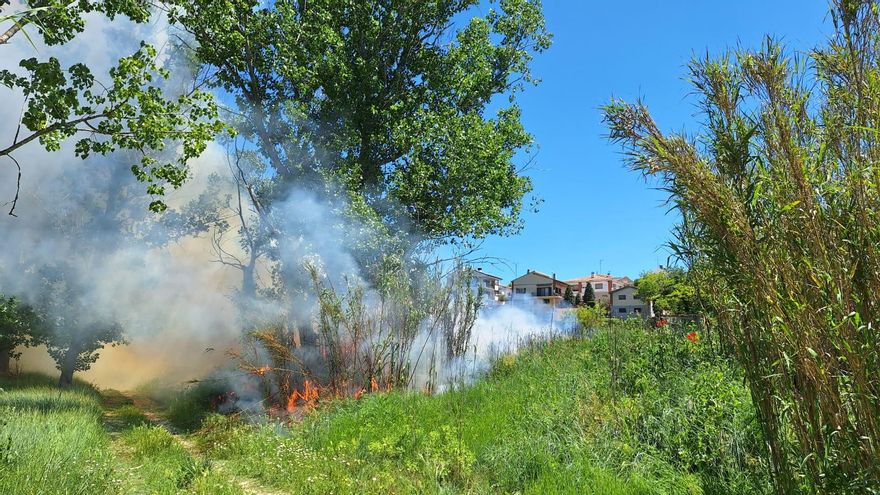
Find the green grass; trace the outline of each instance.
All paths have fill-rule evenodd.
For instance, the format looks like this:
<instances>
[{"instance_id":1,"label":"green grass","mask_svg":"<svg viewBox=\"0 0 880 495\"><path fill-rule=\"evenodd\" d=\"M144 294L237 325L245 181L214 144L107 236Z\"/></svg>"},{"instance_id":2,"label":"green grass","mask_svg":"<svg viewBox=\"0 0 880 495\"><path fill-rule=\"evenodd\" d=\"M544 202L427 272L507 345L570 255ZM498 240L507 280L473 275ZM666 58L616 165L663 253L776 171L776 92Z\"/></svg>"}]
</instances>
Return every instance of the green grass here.
<instances>
[{"instance_id":1,"label":"green grass","mask_svg":"<svg viewBox=\"0 0 880 495\"><path fill-rule=\"evenodd\" d=\"M167 409L166 416L170 423L182 431L191 432L197 430L210 412L210 405L212 401L222 394L226 392L228 387L221 383L213 382L198 382L177 393L161 398Z\"/></svg>"},{"instance_id":2,"label":"green grass","mask_svg":"<svg viewBox=\"0 0 880 495\"><path fill-rule=\"evenodd\" d=\"M97 391L81 384L66 392L55 389L53 380L37 375L25 375L17 378L3 378L0 382L0 484L0 493L52 494L57 493L113 493L116 482L113 457L108 450L109 439L101 424L101 404Z\"/></svg>"},{"instance_id":3,"label":"green grass","mask_svg":"<svg viewBox=\"0 0 880 495\"><path fill-rule=\"evenodd\" d=\"M0 494L197 494L238 495L244 493L229 477L212 469L206 461L195 458L166 430L149 424L147 417L122 394L115 391L101 392L79 381L69 390L58 390L54 379L38 374L0 378Z\"/></svg>"},{"instance_id":4,"label":"green grass","mask_svg":"<svg viewBox=\"0 0 880 495\"><path fill-rule=\"evenodd\" d=\"M122 437L122 442L128 455L137 466L130 470L128 479L130 492L139 493L174 494L189 487L195 479L207 470L207 465L194 459L178 441L165 429L155 426L141 425L126 431Z\"/></svg>"},{"instance_id":5,"label":"green grass","mask_svg":"<svg viewBox=\"0 0 880 495\"><path fill-rule=\"evenodd\" d=\"M168 414L180 425L200 430L184 438L150 422L124 393L97 390L79 382L72 390L58 391L53 380L33 374L0 382L0 493L127 493L235 495L265 489L294 494L462 494L521 493L675 495L769 493L769 482L760 430L742 376L734 365L716 355L706 342L692 343L685 338L686 329L649 330L633 322L609 326L584 339L536 342L518 355L499 358L484 380L434 396L404 392L367 395L362 399L327 402L300 422L248 424L236 418L207 413L205 400L213 394L209 387L194 387L169 402Z\"/></svg>"},{"instance_id":6,"label":"green grass","mask_svg":"<svg viewBox=\"0 0 880 495\"><path fill-rule=\"evenodd\" d=\"M236 472L291 493L595 493L689 494L766 493L769 489L760 435L741 375L729 363L716 357L706 345L691 344L680 331L649 331L631 324L597 333L592 339L543 343L517 357L507 356L496 363L488 378L470 386L433 397L395 392L330 405L290 428L279 424L246 425L218 416L209 418L198 438L210 458L223 459ZM612 354L618 358L612 373Z\"/></svg>"}]
</instances>

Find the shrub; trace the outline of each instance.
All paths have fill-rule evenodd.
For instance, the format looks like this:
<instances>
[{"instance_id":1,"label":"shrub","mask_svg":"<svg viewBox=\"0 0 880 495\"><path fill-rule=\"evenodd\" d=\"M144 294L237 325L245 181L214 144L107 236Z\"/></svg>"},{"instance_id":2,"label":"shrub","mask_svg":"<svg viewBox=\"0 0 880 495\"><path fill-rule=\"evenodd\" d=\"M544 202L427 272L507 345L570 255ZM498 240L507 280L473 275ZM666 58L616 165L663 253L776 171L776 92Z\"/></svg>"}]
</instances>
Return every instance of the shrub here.
<instances>
[{"instance_id":1,"label":"shrub","mask_svg":"<svg viewBox=\"0 0 880 495\"><path fill-rule=\"evenodd\" d=\"M576 309L576 318L583 331L588 332L599 327L605 320L607 316L607 311L600 305L591 305L589 306L581 306Z\"/></svg>"}]
</instances>

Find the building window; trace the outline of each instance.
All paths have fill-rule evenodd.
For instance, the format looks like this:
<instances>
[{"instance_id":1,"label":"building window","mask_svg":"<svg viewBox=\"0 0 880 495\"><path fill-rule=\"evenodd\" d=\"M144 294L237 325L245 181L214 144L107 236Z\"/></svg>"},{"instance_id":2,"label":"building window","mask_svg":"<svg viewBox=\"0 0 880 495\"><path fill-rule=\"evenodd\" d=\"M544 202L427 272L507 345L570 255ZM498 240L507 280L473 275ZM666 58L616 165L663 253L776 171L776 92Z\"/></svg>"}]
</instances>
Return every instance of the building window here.
<instances>
[{"instance_id":1,"label":"building window","mask_svg":"<svg viewBox=\"0 0 880 495\"><path fill-rule=\"evenodd\" d=\"M519 294L525 294L526 292L526 288L516 288L516 293Z\"/></svg>"},{"instance_id":2,"label":"building window","mask_svg":"<svg viewBox=\"0 0 880 495\"><path fill-rule=\"evenodd\" d=\"M633 312L637 314L641 314L642 311L641 308L635 308L634 307Z\"/></svg>"},{"instance_id":3,"label":"building window","mask_svg":"<svg viewBox=\"0 0 880 495\"><path fill-rule=\"evenodd\" d=\"M627 313L627 309L624 307L622 307L618 309L618 313Z\"/></svg>"},{"instance_id":4,"label":"building window","mask_svg":"<svg viewBox=\"0 0 880 495\"><path fill-rule=\"evenodd\" d=\"M537 288L537 296L549 296L551 295L550 288L548 287L539 287L541 288Z\"/></svg>"},{"instance_id":5,"label":"building window","mask_svg":"<svg viewBox=\"0 0 880 495\"><path fill-rule=\"evenodd\" d=\"M604 287L604 283L595 283L594 286L595 289L603 289Z\"/></svg>"},{"instance_id":6,"label":"building window","mask_svg":"<svg viewBox=\"0 0 880 495\"><path fill-rule=\"evenodd\" d=\"M624 294L619 294L618 296L618 300L626 300L627 298L628 297Z\"/></svg>"},{"instance_id":7,"label":"building window","mask_svg":"<svg viewBox=\"0 0 880 495\"><path fill-rule=\"evenodd\" d=\"M633 299L638 301L639 299L640 301L640 298L638 294L634 294L633 297Z\"/></svg>"}]
</instances>

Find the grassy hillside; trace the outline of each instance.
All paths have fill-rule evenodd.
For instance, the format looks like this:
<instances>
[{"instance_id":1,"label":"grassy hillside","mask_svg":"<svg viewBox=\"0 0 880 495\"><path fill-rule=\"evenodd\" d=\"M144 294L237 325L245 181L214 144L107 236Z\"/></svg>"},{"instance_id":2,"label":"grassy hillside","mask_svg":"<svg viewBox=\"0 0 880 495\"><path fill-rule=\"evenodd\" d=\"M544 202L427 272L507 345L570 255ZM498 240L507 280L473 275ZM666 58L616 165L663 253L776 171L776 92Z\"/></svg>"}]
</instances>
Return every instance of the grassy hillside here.
<instances>
[{"instance_id":1,"label":"grassy hillside","mask_svg":"<svg viewBox=\"0 0 880 495\"><path fill-rule=\"evenodd\" d=\"M210 459L223 459L238 473L290 493L633 493L638 494L761 493L769 490L758 428L743 379L729 363L716 358L707 345L690 342L682 331L648 331L635 325L618 325L586 339L542 343L519 355L502 358L483 382L434 397L395 392L329 406L292 427L277 424L247 425L217 416L210 418L196 437Z\"/></svg>"},{"instance_id":2,"label":"grassy hillside","mask_svg":"<svg viewBox=\"0 0 880 495\"><path fill-rule=\"evenodd\" d=\"M748 394L736 369L714 355L706 343L689 341L682 330L647 330L637 325L617 324L587 338L539 343L518 355L501 358L483 381L432 397L415 393L395 392L321 405L301 422L248 424L233 416L209 415L192 434L181 435L174 426L151 423L126 396L82 385L61 393L46 379L32 375L0 383L0 493L293 493L297 494L478 493L716 494L769 492L760 435ZM190 427L200 414L187 399L178 397L167 417Z\"/></svg>"}]
</instances>

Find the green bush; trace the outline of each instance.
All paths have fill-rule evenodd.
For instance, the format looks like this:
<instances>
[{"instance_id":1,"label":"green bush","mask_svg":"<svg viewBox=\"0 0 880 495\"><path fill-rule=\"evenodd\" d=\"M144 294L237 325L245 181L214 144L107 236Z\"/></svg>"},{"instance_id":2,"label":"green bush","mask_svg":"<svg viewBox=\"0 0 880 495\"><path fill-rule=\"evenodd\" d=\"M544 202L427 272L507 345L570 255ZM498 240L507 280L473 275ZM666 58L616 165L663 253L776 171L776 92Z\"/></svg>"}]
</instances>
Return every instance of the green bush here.
<instances>
[{"instance_id":1,"label":"green bush","mask_svg":"<svg viewBox=\"0 0 880 495\"><path fill-rule=\"evenodd\" d=\"M159 398L166 408L165 416L174 427L186 432L191 432L200 428L203 420L215 410L214 406L227 391L226 387L216 382L200 382L183 390L167 391L159 394Z\"/></svg>"},{"instance_id":2,"label":"green bush","mask_svg":"<svg viewBox=\"0 0 880 495\"><path fill-rule=\"evenodd\" d=\"M611 138L623 144L630 168L660 180L683 220L675 230L674 250L691 268L690 273L714 319L714 326L746 375L772 460L775 486L779 493L876 493L880 482L880 389L877 385L880 360L880 249L880 8L878 0L831 0L828 40L807 53L792 53L770 36L756 49L739 49L715 57L701 56L690 62L688 78L693 84L699 124L692 133L664 133L642 102L614 101L604 109Z\"/></svg>"},{"instance_id":3,"label":"green bush","mask_svg":"<svg viewBox=\"0 0 880 495\"><path fill-rule=\"evenodd\" d=\"M589 305L576 308L576 318L583 331L590 331L599 327L602 325L607 317L607 311L602 305Z\"/></svg>"}]
</instances>

